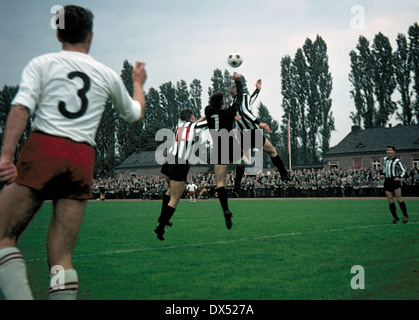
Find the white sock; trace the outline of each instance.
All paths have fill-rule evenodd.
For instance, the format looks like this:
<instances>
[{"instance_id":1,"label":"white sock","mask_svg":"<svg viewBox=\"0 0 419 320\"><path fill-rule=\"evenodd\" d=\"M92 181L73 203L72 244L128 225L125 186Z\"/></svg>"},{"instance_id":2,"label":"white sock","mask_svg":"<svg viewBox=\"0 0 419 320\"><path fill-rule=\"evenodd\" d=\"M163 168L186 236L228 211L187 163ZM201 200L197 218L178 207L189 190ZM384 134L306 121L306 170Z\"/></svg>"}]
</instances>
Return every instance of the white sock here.
<instances>
[{"instance_id":1,"label":"white sock","mask_svg":"<svg viewBox=\"0 0 419 320\"><path fill-rule=\"evenodd\" d=\"M27 276L26 265L22 255L18 249L14 247L11 247L0 250L0 288L6 300L34 300L28 281Z\"/></svg>"},{"instance_id":2,"label":"white sock","mask_svg":"<svg viewBox=\"0 0 419 320\"><path fill-rule=\"evenodd\" d=\"M76 300L78 289L78 276L76 270L72 269L68 269L63 271L63 277L60 276L60 274L51 273L50 276L49 300Z\"/></svg>"}]
</instances>

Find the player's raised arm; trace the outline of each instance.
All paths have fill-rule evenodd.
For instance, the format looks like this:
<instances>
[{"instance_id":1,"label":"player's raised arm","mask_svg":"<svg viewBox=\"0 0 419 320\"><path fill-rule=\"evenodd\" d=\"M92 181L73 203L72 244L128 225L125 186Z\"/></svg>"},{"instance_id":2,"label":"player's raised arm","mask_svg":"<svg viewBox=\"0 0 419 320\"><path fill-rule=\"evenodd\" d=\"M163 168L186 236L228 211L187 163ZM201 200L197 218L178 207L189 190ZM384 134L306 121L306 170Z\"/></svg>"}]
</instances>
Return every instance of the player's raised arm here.
<instances>
[{"instance_id":1,"label":"player's raised arm","mask_svg":"<svg viewBox=\"0 0 419 320\"><path fill-rule=\"evenodd\" d=\"M143 86L147 78L147 74L145 68L145 63L141 62L136 62L135 66L132 73L133 85L134 89L133 94L133 99L139 102L141 106L141 111L140 118L137 120L140 121L144 118L146 105L145 96Z\"/></svg>"}]
</instances>

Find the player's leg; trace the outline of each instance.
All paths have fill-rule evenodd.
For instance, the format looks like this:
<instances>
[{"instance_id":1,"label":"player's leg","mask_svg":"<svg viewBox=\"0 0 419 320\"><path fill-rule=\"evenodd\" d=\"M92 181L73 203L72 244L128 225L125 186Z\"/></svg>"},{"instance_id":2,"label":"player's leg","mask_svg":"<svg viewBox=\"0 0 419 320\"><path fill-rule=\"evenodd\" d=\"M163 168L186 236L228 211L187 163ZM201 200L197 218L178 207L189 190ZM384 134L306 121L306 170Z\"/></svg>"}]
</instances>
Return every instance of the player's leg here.
<instances>
[{"instance_id":1,"label":"player's leg","mask_svg":"<svg viewBox=\"0 0 419 320\"><path fill-rule=\"evenodd\" d=\"M47 236L46 242L48 265L50 272L54 266L64 270L64 276L63 283L53 283L49 290L49 300L75 300L78 289L78 275L72 263L72 254L79 232L86 206L88 200L62 199L58 199L53 202L53 212ZM51 273L51 278L55 277L55 273ZM61 279L58 275L57 279Z\"/></svg>"},{"instance_id":2,"label":"player's leg","mask_svg":"<svg viewBox=\"0 0 419 320\"><path fill-rule=\"evenodd\" d=\"M395 196L396 199L399 204L401 210L403 215L403 223L407 223L409 216L408 218L407 208L405 203L402 197L402 193L401 188L397 188L394 192Z\"/></svg>"},{"instance_id":3,"label":"player's leg","mask_svg":"<svg viewBox=\"0 0 419 320\"><path fill-rule=\"evenodd\" d=\"M159 217L158 221L159 223L163 216L163 215L170 200L171 191L170 180L169 176L165 175L164 174L164 179L167 185L168 185L168 189L164 195L163 195L161 211L160 217ZM171 226L172 224L169 220L166 225Z\"/></svg>"},{"instance_id":4,"label":"player's leg","mask_svg":"<svg viewBox=\"0 0 419 320\"><path fill-rule=\"evenodd\" d=\"M272 144L267 138L263 146L263 152L267 153L270 157L272 162L278 169L282 178L284 179L288 179L288 172L284 165L282 160L277 152L275 148Z\"/></svg>"},{"instance_id":5,"label":"player's leg","mask_svg":"<svg viewBox=\"0 0 419 320\"><path fill-rule=\"evenodd\" d=\"M214 164L214 169L216 184L216 189L219 199L221 205L224 213L224 215L226 222L227 229L231 229L232 225L231 218L232 218L232 214L228 206L228 195L227 191L225 187L226 176L228 165L220 165L216 164L215 166Z\"/></svg>"},{"instance_id":6,"label":"player's leg","mask_svg":"<svg viewBox=\"0 0 419 320\"><path fill-rule=\"evenodd\" d=\"M391 223L397 223L398 220L399 222L399 219L397 215L396 206L394 202L393 193L392 191L386 190L385 193L387 200L389 204L389 208L391 213L393 217L393 222Z\"/></svg>"},{"instance_id":7,"label":"player's leg","mask_svg":"<svg viewBox=\"0 0 419 320\"><path fill-rule=\"evenodd\" d=\"M157 235L157 238L162 241L164 240L163 234L166 232L164 230L166 225L171 225L170 220L173 216L176 210L176 208L184 191L185 187L185 182L183 181L170 180L170 199L167 205L163 209L158 221L159 225L154 230Z\"/></svg>"},{"instance_id":8,"label":"player's leg","mask_svg":"<svg viewBox=\"0 0 419 320\"><path fill-rule=\"evenodd\" d=\"M21 253L16 247L17 241L35 214L40 208L42 204L42 200L38 195L37 191L15 183L13 183L4 187L0 193L0 289L5 299L18 300L25 300L34 299L28 282L25 262Z\"/></svg>"},{"instance_id":9,"label":"player's leg","mask_svg":"<svg viewBox=\"0 0 419 320\"><path fill-rule=\"evenodd\" d=\"M241 185L241 182L243 178L245 171L245 169L243 165L241 164L237 164L236 167L236 172L234 184L234 191L236 194L238 198L239 196L240 189Z\"/></svg>"}]
</instances>

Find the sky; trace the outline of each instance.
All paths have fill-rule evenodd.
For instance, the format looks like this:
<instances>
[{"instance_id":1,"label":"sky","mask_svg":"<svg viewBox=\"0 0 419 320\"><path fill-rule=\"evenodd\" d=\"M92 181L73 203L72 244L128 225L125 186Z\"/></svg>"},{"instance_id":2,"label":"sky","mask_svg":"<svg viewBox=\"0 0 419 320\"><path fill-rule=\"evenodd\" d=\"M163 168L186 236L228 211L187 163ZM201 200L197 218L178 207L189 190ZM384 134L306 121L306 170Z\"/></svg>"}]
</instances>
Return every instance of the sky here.
<instances>
[{"instance_id":1,"label":"sky","mask_svg":"<svg viewBox=\"0 0 419 320\"><path fill-rule=\"evenodd\" d=\"M158 89L161 84L170 81L174 84L183 79L189 84L195 79L200 80L203 88L203 108L208 100L207 90L211 85L211 77L215 68L241 73L246 77L249 88L253 88L258 78L262 80L262 90L258 98L268 109L275 120L282 122L280 61L286 54L293 58L298 48L302 47L307 38L314 40L318 34L327 44L330 71L333 78L332 107L336 130L332 133L331 146L337 145L350 131L352 124L349 113L355 111L354 103L350 96L351 85L348 79L350 68L349 52L355 49L360 35L364 36L372 43L374 36L380 32L387 36L395 51L397 34L402 33L406 35L410 26L419 21L419 0L237 0L74 0L70 2L60 2L56 0L0 0L0 89L5 85L18 85L23 67L33 58L44 53L60 51L61 47L51 26L53 15L50 10L56 5L76 4L90 9L94 14L94 39L90 53L94 58L120 73L125 59L133 64L137 61L145 62L148 75L145 91L152 87ZM245 60L239 68L233 69L227 65L227 57L232 52L240 52ZM396 93L392 100L398 101ZM391 122L397 123L393 116Z\"/></svg>"}]
</instances>

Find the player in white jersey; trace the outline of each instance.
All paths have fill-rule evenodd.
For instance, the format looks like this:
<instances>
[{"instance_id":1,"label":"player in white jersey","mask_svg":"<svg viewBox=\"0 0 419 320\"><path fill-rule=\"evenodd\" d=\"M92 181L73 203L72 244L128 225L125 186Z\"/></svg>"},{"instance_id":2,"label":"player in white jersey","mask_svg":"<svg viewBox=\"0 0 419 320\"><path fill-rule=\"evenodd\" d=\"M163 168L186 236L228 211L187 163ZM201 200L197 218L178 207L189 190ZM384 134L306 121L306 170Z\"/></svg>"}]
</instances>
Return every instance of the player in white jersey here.
<instances>
[{"instance_id":1,"label":"player in white jersey","mask_svg":"<svg viewBox=\"0 0 419 320\"><path fill-rule=\"evenodd\" d=\"M174 214L179 201L185 189L185 184L190 167L188 161L190 157L194 152L194 146L195 138L199 136L203 131L207 129L207 122L203 117L196 121L192 109L183 109L180 113L180 122L177 127L174 141L172 146L168 152L167 162L162 165L161 173L164 174L165 181L169 187L166 193L163 197L161 212L158 221L159 225L154 230L159 240L164 241L165 226L172 226L170 220Z\"/></svg>"},{"instance_id":2,"label":"player in white jersey","mask_svg":"<svg viewBox=\"0 0 419 320\"><path fill-rule=\"evenodd\" d=\"M385 192L389 205L390 211L393 217L393 225L399 221L396 210L396 206L394 202L394 195L399 205L403 215L403 223L408 223L408 215L406 205L402 197L401 184L401 179L406 175L406 171L400 159L395 157L396 150L394 146L387 146L386 151L387 157L384 158L384 173L385 177L384 188Z\"/></svg>"},{"instance_id":3,"label":"player in white jersey","mask_svg":"<svg viewBox=\"0 0 419 320\"><path fill-rule=\"evenodd\" d=\"M62 52L40 56L32 60L24 69L18 92L12 103L5 130L0 161L0 180L6 184L0 193L0 288L5 299L34 299L28 283L25 262L17 247L17 241L45 200L49 199L53 200L53 211L46 242L48 266L52 277L56 276L54 266L62 269L63 282L49 288L49 299L75 299L78 288L78 276L72 261L72 253L79 231L87 202L91 197L91 187L95 156L95 135L104 110L107 99L111 100L123 119L129 122L136 122L143 118L145 110L145 99L143 87L147 77L144 63L137 62L132 74L134 89L133 98L130 97L118 75L88 55L92 41L93 14L89 10L73 5L64 7L57 16L57 20L63 18L65 22L64 28L57 28L57 38L62 44ZM27 123L30 114L34 114L33 132L27 140L15 166L13 159L17 144Z\"/></svg>"},{"instance_id":4,"label":"player in white jersey","mask_svg":"<svg viewBox=\"0 0 419 320\"><path fill-rule=\"evenodd\" d=\"M186 188L188 191L190 199L190 202L194 204L196 203L196 191L198 188L198 186L191 180L189 184L186 187Z\"/></svg>"}]
</instances>

